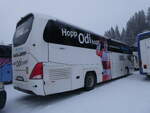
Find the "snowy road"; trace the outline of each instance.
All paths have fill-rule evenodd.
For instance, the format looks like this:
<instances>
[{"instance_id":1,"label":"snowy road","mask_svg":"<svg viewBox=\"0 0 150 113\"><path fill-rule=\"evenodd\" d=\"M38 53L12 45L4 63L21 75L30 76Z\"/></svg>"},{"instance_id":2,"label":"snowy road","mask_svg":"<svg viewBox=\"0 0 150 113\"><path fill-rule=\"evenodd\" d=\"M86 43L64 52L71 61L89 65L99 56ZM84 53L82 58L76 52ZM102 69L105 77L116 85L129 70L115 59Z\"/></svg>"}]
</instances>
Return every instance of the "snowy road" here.
<instances>
[{"instance_id":1,"label":"snowy road","mask_svg":"<svg viewBox=\"0 0 150 113\"><path fill-rule=\"evenodd\" d=\"M21 92L14 90L11 85L7 86L6 87L8 98L6 106L0 113L150 113L150 80L143 76L138 74L134 74L134 75L107 83L102 85L98 85L94 90L87 92L81 91L77 91L61 94L45 97L38 97L30 95L25 94Z\"/></svg>"}]
</instances>

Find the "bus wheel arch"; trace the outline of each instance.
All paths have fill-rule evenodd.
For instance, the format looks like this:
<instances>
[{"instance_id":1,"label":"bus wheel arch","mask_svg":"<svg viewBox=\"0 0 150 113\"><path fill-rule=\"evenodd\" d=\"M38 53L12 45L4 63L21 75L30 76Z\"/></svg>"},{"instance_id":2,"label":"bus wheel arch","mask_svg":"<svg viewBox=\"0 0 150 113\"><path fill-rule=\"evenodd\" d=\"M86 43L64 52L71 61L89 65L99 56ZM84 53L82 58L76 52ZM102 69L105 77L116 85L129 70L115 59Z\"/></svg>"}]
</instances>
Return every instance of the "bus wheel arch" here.
<instances>
[{"instance_id":1,"label":"bus wheel arch","mask_svg":"<svg viewBox=\"0 0 150 113\"><path fill-rule=\"evenodd\" d=\"M95 86L97 82L97 77L95 71L88 71L87 73L86 71L84 82L84 89L87 91L94 89Z\"/></svg>"}]
</instances>

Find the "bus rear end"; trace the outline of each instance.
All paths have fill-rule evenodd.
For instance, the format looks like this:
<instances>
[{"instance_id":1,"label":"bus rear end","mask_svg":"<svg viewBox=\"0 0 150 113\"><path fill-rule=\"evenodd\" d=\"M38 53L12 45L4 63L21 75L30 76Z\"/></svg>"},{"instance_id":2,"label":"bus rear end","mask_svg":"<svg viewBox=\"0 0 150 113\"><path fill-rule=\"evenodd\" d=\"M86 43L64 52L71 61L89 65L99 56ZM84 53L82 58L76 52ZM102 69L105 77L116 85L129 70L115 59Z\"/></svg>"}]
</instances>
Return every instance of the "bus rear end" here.
<instances>
[{"instance_id":1,"label":"bus rear end","mask_svg":"<svg viewBox=\"0 0 150 113\"><path fill-rule=\"evenodd\" d=\"M142 74L146 74L144 75L150 76L150 32L144 32L146 33L142 33L138 35L138 45L139 51L138 49L139 58L140 72Z\"/></svg>"},{"instance_id":2,"label":"bus rear end","mask_svg":"<svg viewBox=\"0 0 150 113\"><path fill-rule=\"evenodd\" d=\"M29 14L21 19L17 24L17 25L13 40L12 56L13 70L13 80L14 88L18 90L22 91L26 93L32 93L38 95L45 95L43 85L44 81L43 80L43 62L47 60L45 60L46 55L45 57L41 57L42 55L40 53L42 49L41 46L43 45L37 42L38 41L42 42L41 41L41 36L38 34L42 34L39 27L39 33L37 30L36 34L33 28L33 27L37 28L36 24L37 25L41 27L42 27L42 25L40 26L41 23L36 23L37 19L35 18L33 14Z\"/></svg>"}]
</instances>

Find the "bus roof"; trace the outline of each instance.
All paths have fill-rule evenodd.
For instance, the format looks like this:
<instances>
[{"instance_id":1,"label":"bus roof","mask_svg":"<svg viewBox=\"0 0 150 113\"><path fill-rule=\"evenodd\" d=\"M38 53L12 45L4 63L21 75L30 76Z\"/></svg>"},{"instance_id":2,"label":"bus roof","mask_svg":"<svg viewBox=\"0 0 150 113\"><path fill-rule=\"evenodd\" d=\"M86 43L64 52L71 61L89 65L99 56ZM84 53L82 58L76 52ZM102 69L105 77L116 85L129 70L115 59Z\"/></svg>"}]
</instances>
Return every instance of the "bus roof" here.
<instances>
[{"instance_id":1,"label":"bus roof","mask_svg":"<svg viewBox=\"0 0 150 113\"><path fill-rule=\"evenodd\" d=\"M137 36L139 40L141 40L145 39L150 38L150 31L146 31L146 32L139 33Z\"/></svg>"},{"instance_id":2,"label":"bus roof","mask_svg":"<svg viewBox=\"0 0 150 113\"><path fill-rule=\"evenodd\" d=\"M111 39L107 37L103 36L93 32L82 28L74 25L70 23L60 20L54 17L43 14L37 13L30 13L28 14L21 19L20 21L25 18L31 15L32 15L36 18L43 18L49 20L59 21L62 22L62 23L67 25L78 29L82 31L84 31L96 36L97 37L101 37L99 38L104 39L118 43L128 46L126 43L113 39Z\"/></svg>"},{"instance_id":3,"label":"bus roof","mask_svg":"<svg viewBox=\"0 0 150 113\"><path fill-rule=\"evenodd\" d=\"M85 29L86 28L82 28L78 26L76 26L68 22L63 21L54 17L43 14L37 13L29 13L29 14L25 16L25 17L29 15L33 15L35 17L43 18L49 20L59 21L71 26L84 31L92 34L103 38L108 39L108 38L99 34L93 32Z\"/></svg>"},{"instance_id":4,"label":"bus roof","mask_svg":"<svg viewBox=\"0 0 150 113\"><path fill-rule=\"evenodd\" d=\"M126 43L115 39L108 38L108 40L111 40L115 42L120 43L126 45L128 45Z\"/></svg>"},{"instance_id":5,"label":"bus roof","mask_svg":"<svg viewBox=\"0 0 150 113\"><path fill-rule=\"evenodd\" d=\"M139 33L137 36L139 37L145 35L150 34L150 31L146 31L146 32Z\"/></svg>"}]
</instances>

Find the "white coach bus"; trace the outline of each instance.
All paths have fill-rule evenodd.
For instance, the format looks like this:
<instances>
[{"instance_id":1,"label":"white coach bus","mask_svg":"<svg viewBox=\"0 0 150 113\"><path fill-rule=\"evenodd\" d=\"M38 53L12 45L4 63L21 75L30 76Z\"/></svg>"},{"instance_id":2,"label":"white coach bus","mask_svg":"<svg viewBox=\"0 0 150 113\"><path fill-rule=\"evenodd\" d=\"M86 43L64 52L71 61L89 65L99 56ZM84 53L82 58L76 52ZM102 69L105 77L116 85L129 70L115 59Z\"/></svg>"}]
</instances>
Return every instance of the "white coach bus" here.
<instances>
[{"instance_id":1,"label":"white coach bus","mask_svg":"<svg viewBox=\"0 0 150 113\"><path fill-rule=\"evenodd\" d=\"M13 78L14 88L21 91L34 94L43 96L62 92L69 91L81 88L85 88L85 90L89 90L93 89L96 84L102 82L123 76L127 75L131 72L130 69L133 61L131 59L132 52L128 46L122 43L105 38L96 34L79 28L69 24L63 22L55 18L38 14L29 14L21 19L17 24L16 29L13 40L12 63L13 61Z\"/></svg>"},{"instance_id":2,"label":"white coach bus","mask_svg":"<svg viewBox=\"0 0 150 113\"><path fill-rule=\"evenodd\" d=\"M146 31L148 32L144 32L137 35L138 41L138 53L139 59L140 73L144 75L148 75L146 76L150 77L150 31Z\"/></svg>"}]
</instances>

